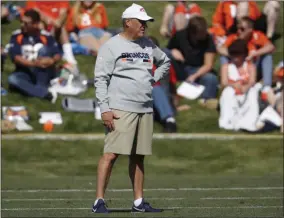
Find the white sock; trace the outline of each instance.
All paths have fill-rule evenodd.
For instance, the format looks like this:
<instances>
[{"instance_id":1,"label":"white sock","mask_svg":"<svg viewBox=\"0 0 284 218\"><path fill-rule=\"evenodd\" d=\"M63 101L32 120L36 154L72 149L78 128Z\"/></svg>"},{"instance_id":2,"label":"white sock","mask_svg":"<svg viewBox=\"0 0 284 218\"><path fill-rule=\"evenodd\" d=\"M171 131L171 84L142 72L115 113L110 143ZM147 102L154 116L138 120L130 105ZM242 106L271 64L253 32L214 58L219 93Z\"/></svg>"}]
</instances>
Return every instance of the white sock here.
<instances>
[{"instance_id":1,"label":"white sock","mask_svg":"<svg viewBox=\"0 0 284 218\"><path fill-rule=\"evenodd\" d=\"M65 43L64 45L63 43L62 49L63 47L64 59L68 62L73 64L77 64L77 62L75 58L73 53L71 44L69 43Z\"/></svg>"},{"instance_id":2,"label":"white sock","mask_svg":"<svg viewBox=\"0 0 284 218\"><path fill-rule=\"evenodd\" d=\"M134 201L134 204L137 208L142 202L143 198L139 198Z\"/></svg>"},{"instance_id":3,"label":"white sock","mask_svg":"<svg viewBox=\"0 0 284 218\"><path fill-rule=\"evenodd\" d=\"M101 199L104 201L104 199L102 198L97 199L95 200L94 205L96 205L99 199Z\"/></svg>"},{"instance_id":4,"label":"white sock","mask_svg":"<svg viewBox=\"0 0 284 218\"><path fill-rule=\"evenodd\" d=\"M175 123L176 121L174 117L168 117L166 120L166 122L170 122Z\"/></svg>"}]
</instances>

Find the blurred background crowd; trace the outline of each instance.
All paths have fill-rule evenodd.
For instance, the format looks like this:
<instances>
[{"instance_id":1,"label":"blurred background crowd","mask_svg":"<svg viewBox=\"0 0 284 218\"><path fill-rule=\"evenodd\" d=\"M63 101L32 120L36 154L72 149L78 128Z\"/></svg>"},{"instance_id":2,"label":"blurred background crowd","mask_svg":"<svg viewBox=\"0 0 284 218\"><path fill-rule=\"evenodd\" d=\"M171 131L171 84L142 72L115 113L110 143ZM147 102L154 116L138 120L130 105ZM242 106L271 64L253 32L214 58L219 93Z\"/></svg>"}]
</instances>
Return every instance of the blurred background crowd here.
<instances>
[{"instance_id":1,"label":"blurred background crowd","mask_svg":"<svg viewBox=\"0 0 284 218\"><path fill-rule=\"evenodd\" d=\"M266 1L262 8L254 1L227 1L215 2L215 8L212 14L212 20L210 24L204 17L202 8L199 4L188 1L168 2L164 7L159 32L161 37L168 42L166 46L162 46L158 39L148 32L148 37L167 54L171 61L169 77L153 86L153 97L156 119L163 125L164 132L171 133L178 131L179 124L176 120L176 115L185 110L190 110L190 106L181 103L181 97L177 92L180 83L184 82L195 85L202 85L205 89L196 101L209 110L219 110L219 117L216 121L221 129L229 130L266 131L279 128L283 132L283 85L284 73L283 60L279 63L275 63L272 54L284 48L276 48L274 42L281 37L275 28L279 21L281 5L279 1ZM122 19L118 17L108 17L108 11L103 2L91 1L34 1L30 0L13 4L1 2L1 25L8 25L15 19L20 19L21 26L12 32L8 44L1 44L1 74L5 66L6 59L10 58L15 67L6 80L1 80L1 95L12 92L22 93L24 98L34 97L56 103L59 91L49 83L57 77L60 70L68 68L69 72L76 77L81 73L77 55L96 56L100 46L110 38L121 31L121 25L114 28L109 28L109 19ZM277 116L281 118L281 122L277 121ZM89 66L94 67L94 62Z\"/></svg>"}]
</instances>

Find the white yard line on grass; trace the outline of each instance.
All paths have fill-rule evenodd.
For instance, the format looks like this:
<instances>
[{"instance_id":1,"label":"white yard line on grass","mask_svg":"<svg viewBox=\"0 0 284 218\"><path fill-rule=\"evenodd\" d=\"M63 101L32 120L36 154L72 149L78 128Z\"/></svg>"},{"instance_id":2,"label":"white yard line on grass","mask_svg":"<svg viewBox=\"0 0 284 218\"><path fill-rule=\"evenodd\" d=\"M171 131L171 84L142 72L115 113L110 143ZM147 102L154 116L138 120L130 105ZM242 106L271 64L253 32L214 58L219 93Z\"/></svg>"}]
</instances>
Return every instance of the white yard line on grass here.
<instances>
[{"instance_id":1,"label":"white yard line on grass","mask_svg":"<svg viewBox=\"0 0 284 218\"><path fill-rule=\"evenodd\" d=\"M3 199L2 197L1 201L5 202L22 201L92 201L95 199L93 198L80 198L82 199L74 198L44 198L30 199L26 198L10 199ZM151 197L147 197L147 200L162 200L169 201L180 200L184 200L188 198L165 198L161 197L159 198ZM111 198L107 199L104 200L108 201L115 201L128 200L132 201L134 199L132 198Z\"/></svg>"},{"instance_id":2,"label":"white yard line on grass","mask_svg":"<svg viewBox=\"0 0 284 218\"><path fill-rule=\"evenodd\" d=\"M172 207L162 208L166 210L185 209L260 209L279 208L283 208L283 206L282 205L268 206L260 206L256 205L254 206L244 206L220 207L222 206L218 207ZM2 208L1 211L23 211L42 210L92 210L88 207L89 208L73 208L69 207L67 208ZM130 208L109 208L109 210L122 210L127 211L125 210L130 210Z\"/></svg>"},{"instance_id":3,"label":"white yard line on grass","mask_svg":"<svg viewBox=\"0 0 284 218\"><path fill-rule=\"evenodd\" d=\"M283 199L283 197L272 197L268 196L270 197L203 197L199 199L202 200L260 200L275 199Z\"/></svg>"},{"instance_id":4,"label":"white yard line on grass","mask_svg":"<svg viewBox=\"0 0 284 218\"><path fill-rule=\"evenodd\" d=\"M144 189L144 191L215 191L236 190L283 190L284 188L282 187L229 187L209 188L196 187L194 188L160 188ZM8 193L15 192L15 193L19 192L23 193L27 193L32 192L30 193L39 192L95 192L95 189L22 189L16 190L18 189L8 189L6 190L1 190L2 193ZM134 190L130 189L109 189L106 191L111 192L131 192Z\"/></svg>"},{"instance_id":5,"label":"white yard line on grass","mask_svg":"<svg viewBox=\"0 0 284 218\"><path fill-rule=\"evenodd\" d=\"M207 133L183 133L165 134L160 133L152 135L154 139L161 139L174 140L179 139L184 140L193 139L206 140L210 139L219 140L227 140L244 139L248 140L271 139L283 139L283 136L281 135L249 134L223 134L215 133L217 134ZM103 134L48 134L34 133L32 134L12 134L2 135L2 140L62 140L66 141L87 140L87 141L94 140L103 140L105 135Z\"/></svg>"},{"instance_id":6,"label":"white yard line on grass","mask_svg":"<svg viewBox=\"0 0 284 218\"><path fill-rule=\"evenodd\" d=\"M37 198L33 199L23 198L12 199L14 198L8 199L3 199L2 197L1 201L4 202L15 202L15 201L19 202L24 201L91 201L95 199L93 198ZM283 199L283 197L272 197L268 196L270 197L209 197L195 198L193 199L200 200L258 200L277 199ZM188 200L190 198L165 198L161 197L159 198L151 197L147 197L147 200L163 200L168 201L183 200L187 199ZM131 198L111 198L109 199L104 199L107 201L113 201L130 200L134 200Z\"/></svg>"}]
</instances>

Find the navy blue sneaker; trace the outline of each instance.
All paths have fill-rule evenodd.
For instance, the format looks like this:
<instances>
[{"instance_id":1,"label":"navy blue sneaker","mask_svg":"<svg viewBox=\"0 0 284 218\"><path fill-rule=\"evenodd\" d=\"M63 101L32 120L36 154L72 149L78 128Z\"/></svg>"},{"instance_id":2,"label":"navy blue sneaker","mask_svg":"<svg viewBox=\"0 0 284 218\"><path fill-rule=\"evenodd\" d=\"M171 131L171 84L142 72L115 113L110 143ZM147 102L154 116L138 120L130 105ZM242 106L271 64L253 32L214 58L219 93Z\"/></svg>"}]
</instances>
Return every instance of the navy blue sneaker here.
<instances>
[{"instance_id":1,"label":"navy blue sneaker","mask_svg":"<svg viewBox=\"0 0 284 218\"><path fill-rule=\"evenodd\" d=\"M92 212L97 213L109 213L109 212L103 199L99 199L97 203L98 204L94 204L92 210Z\"/></svg>"},{"instance_id":2,"label":"navy blue sneaker","mask_svg":"<svg viewBox=\"0 0 284 218\"><path fill-rule=\"evenodd\" d=\"M136 207L134 204L132 207L132 212L161 212L164 210L162 209L156 209L151 207L149 203L145 202L143 198L142 201L142 203L138 206Z\"/></svg>"}]
</instances>

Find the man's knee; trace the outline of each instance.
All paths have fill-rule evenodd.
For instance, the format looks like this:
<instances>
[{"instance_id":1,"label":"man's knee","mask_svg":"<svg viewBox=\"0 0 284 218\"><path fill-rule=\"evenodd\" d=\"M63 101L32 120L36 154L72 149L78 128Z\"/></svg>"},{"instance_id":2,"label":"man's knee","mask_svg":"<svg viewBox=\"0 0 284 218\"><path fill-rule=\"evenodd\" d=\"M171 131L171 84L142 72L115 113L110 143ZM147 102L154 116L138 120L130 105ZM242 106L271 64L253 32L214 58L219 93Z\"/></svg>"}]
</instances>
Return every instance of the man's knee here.
<instances>
[{"instance_id":1,"label":"man's knee","mask_svg":"<svg viewBox=\"0 0 284 218\"><path fill-rule=\"evenodd\" d=\"M118 157L119 155L118 154L110 153L104 153L102 157L104 161L110 162L114 162Z\"/></svg>"},{"instance_id":2,"label":"man's knee","mask_svg":"<svg viewBox=\"0 0 284 218\"><path fill-rule=\"evenodd\" d=\"M280 10L281 5L280 4L278 1L267 1L266 6L264 7L273 8L275 10Z\"/></svg>"},{"instance_id":3,"label":"man's knee","mask_svg":"<svg viewBox=\"0 0 284 218\"><path fill-rule=\"evenodd\" d=\"M18 86L20 82L20 80L18 76L14 74L11 74L8 78L8 84L12 86Z\"/></svg>"},{"instance_id":4,"label":"man's knee","mask_svg":"<svg viewBox=\"0 0 284 218\"><path fill-rule=\"evenodd\" d=\"M226 101L233 98L235 95L235 89L233 87L229 86L228 86L224 88L221 94L220 101L226 100L224 101Z\"/></svg>"},{"instance_id":5,"label":"man's knee","mask_svg":"<svg viewBox=\"0 0 284 218\"><path fill-rule=\"evenodd\" d=\"M175 8L173 4L167 4L165 7L165 11L167 11L169 13L173 13L174 12L174 8Z\"/></svg>"},{"instance_id":6,"label":"man's knee","mask_svg":"<svg viewBox=\"0 0 284 218\"><path fill-rule=\"evenodd\" d=\"M214 85L217 87L218 83L218 80L216 75L212 73L208 73L204 75L203 78L204 83Z\"/></svg>"},{"instance_id":7,"label":"man's knee","mask_svg":"<svg viewBox=\"0 0 284 218\"><path fill-rule=\"evenodd\" d=\"M229 63L229 58L225 56L220 56L220 63L221 65Z\"/></svg>"}]
</instances>

